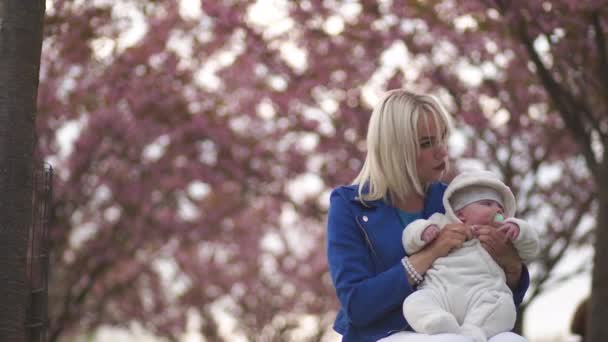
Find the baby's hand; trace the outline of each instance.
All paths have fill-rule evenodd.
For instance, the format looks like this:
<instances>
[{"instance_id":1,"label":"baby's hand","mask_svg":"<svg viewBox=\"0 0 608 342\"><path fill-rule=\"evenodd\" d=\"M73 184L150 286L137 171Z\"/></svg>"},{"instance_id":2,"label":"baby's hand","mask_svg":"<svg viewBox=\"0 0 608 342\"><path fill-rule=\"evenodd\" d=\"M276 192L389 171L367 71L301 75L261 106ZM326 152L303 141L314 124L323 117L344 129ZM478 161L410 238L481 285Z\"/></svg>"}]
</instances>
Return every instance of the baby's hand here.
<instances>
[{"instance_id":1,"label":"baby's hand","mask_svg":"<svg viewBox=\"0 0 608 342\"><path fill-rule=\"evenodd\" d=\"M435 239L439 234L439 229L436 225L432 224L434 225L430 225L425 228L421 235L421 239L426 243L427 243Z\"/></svg>"},{"instance_id":2,"label":"baby's hand","mask_svg":"<svg viewBox=\"0 0 608 342\"><path fill-rule=\"evenodd\" d=\"M519 234L520 230L519 226L517 224L510 222L508 222L499 227L499 231L503 232L507 237L510 241L512 241L516 240Z\"/></svg>"}]
</instances>

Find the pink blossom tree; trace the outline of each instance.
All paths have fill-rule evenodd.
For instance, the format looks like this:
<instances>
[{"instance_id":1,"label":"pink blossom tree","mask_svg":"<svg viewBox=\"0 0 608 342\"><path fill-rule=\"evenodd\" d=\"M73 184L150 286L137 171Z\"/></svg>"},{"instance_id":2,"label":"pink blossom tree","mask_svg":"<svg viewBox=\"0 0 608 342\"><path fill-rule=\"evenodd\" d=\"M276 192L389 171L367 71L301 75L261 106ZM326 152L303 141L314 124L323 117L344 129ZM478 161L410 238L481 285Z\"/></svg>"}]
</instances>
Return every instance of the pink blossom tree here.
<instances>
[{"instance_id":1,"label":"pink blossom tree","mask_svg":"<svg viewBox=\"0 0 608 342\"><path fill-rule=\"evenodd\" d=\"M597 4L523 2L516 8L501 3L470 0L458 3L447 1L379 3L374 1L340 2L318 0L287 2L272 13L252 1L201 1L201 14L182 9L172 1L102 3L54 0L47 11L39 103L39 150L57 169L55 220L52 231L51 340L108 325L126 326L136 322L152 333L176 340L184 332L188 318L200 317L200 332L209 340L224 339L216 312L223 311L235 318L237 332L253 340L320 340L330 329L336 305L325 261L324 230L328 188L351 182L362 164L367 121L376 96L386 88L404 87L436 94L452 111L468 146L456 154L459 159L476 158L500 173L518 196L520 212L544 234L542 256L530 266L534 281L526 304L558 282L584 271L586 262L566 273L555 273L555 266L575 249L592 243L594 231L583 224L590 215L603 212L600 162L595 149L605 131L604 98L600 92L604 19ZM313 321L305 337L297 330L304 317ZM586 116L572 117L575 108L587 108ZM594 118L598 127L580 119ZM131 36L141 27L145 28L136 39ZM73 141L60 142L72 133Z\"/></svg>"}]
</instances>

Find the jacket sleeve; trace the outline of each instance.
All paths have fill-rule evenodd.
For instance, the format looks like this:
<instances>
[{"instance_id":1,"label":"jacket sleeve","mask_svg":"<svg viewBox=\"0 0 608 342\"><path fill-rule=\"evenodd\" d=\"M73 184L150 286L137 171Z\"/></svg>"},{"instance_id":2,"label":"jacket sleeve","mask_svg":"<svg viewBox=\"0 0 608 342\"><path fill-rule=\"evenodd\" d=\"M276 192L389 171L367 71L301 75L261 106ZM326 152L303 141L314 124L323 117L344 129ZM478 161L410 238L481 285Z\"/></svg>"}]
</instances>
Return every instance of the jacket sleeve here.
<instances>
[{"instance_id":1,"label":"jacket sleeve","mask_svg":"<svg viewBox=\"0 0 608 342\"><path fill-rule=\"evenodd\" d=\"M526 292L529 286L530 282L529 272L525 264L522 267L522 272L519 283L517 288L513 289L513 296L514 302L517 307L521 304L524 298Z\"/></svg>"},{"instance_id":2,"label":"jacket sleeve","mask_svg":"<svg viewBox=\"0 0 608 342\"><path fill-rule=\"evenodd\" d=\"M422 240L422 234L425 228L426 228L430 225L436 225L440 229L442 229L446 222L445 215L439 213L435 213L427 220L423 219L419 219L412 222L406 226L402 234L402 242L405 251L407 255L411 255L417 252L427 244Z\"/></svg>"},{"instance_id":3,"label":"jacket sleeve","mask_svg":"<svg viewBox=\"0 0 608 342\"><path fill-rule=\"evenodd\" d=\"M528 263L534 258L538 255L540 248L540 243L538 233L525 221L520 219L514 218L510 218L505 222L511 222L517 224L519 227L520 232L517 238L514 242L514 245L519 255L525 263Z\"/></svg>"},{"instance_id":4,"label":"jacket sleeve","mask_svg":"<svg viewBox=\"0 0 608 342\"><path fill-rule=\"evenodd\" d=\"M374 262L374 252L371 246L367 242L365 232L358 226L357 219L348 200L337 191L331 193L328 221L327 251L330 274L340 303L350 323L355 326L364 326L382 318L387 313L402 305L403 301L413 290L407 279L404 267L398 263L384 271L379 273Z\"/></svg>"}]
</instances>

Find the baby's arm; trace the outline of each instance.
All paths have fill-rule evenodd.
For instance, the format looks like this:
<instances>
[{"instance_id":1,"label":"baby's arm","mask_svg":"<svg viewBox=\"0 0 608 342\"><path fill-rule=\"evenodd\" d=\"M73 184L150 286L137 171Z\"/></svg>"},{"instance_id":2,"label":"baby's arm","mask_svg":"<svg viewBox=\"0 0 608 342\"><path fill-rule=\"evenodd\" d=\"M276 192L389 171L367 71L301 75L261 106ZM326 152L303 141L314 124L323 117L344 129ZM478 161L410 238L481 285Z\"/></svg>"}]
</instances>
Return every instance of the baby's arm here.
<instances>
[{"instance_id":1,"label":"baby's arm","mask_svg":"<svg viewBox=\"0 0 608 342\"><path fill-rule=\"evenodd\" d=\"M519 233L512 240L514 245L523 261L527 263L538 255L540 248L540 243L538 234L535 229L530 226L526 221L515 218L510 218L505 221L505 224L510 226L517 225ZM508 229L506 229L507 236L509 236ZM498 229L503 229L504 225L503 226Z\"/></svg>"},{"instance_id":2,"label":"baby's arm","mask_svg":"<svg viewBox=\"0 0 608 342\"><path fill-rule=\"evenodd\" d=\"M439 228L438 226L434 224L430 224L424 229L422 233L421 238L425 243L428 243L434 240L439 234Z\"/></svg>"},{"instance_id":3,"label":"baby's arm","mask_svg":"<svg viewBox=\"0 0 608 342\"><path fill-rule=\"evenodd\" d=\"M407 225L403 231L402 237L402 241L406 254L410 255L415 253L422 249L426 244L434 239L439 233L440 227L442 227L441 214L433 214L428 220L420 219L414 221ZM436 227L436 232L432 233L435 229L431 227ZM426 228L432 228L430 230Z\"/></svg>"}]
</instances>

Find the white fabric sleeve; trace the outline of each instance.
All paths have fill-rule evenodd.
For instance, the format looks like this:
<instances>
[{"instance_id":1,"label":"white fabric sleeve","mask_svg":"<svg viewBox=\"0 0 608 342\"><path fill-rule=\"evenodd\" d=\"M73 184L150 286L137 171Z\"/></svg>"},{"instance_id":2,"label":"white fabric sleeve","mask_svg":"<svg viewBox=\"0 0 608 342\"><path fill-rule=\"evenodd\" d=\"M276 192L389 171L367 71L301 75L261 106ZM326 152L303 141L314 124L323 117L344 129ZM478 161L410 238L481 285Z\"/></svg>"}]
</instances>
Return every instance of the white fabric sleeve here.
<instances>
[{"instance_id":1,"label":"white fabric sleeve","mask_svg":"<svg viewBox=\"0 0 608 342\"><path fill-rule=\"evenodd\" d=\"M432 215L429 219L419 219L412 222L405 227L402 234L402 243L405 251L407 255L411 255L417 252L427 244L422 240L422 231L430 225L437 225L441 230L443 221L441 217L445 216L437 213Z\"/></svg>"},{"instance_id":2,"label":"white fabric sleeve","mask_svg":"<svg viewBox=\"0 0 608 342\"><path fill-rule=\"evenodd\" d=\"M510 222L515 224L519 227L520 231L518 236L513 243L519 255L525 263L529 262L537 256L540 250L540 242L538 234L535 229L530 226L526 221L520 219L514 218L509 218L504 222Z\"/></svg>"}]
</instances>

